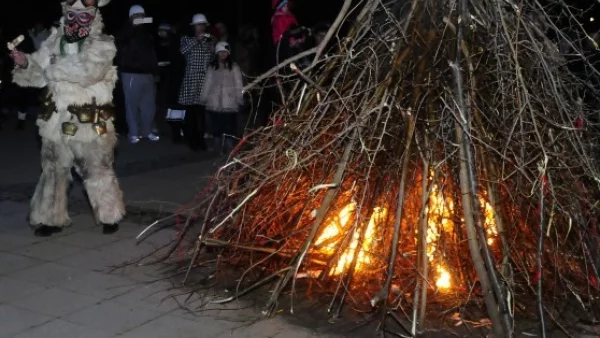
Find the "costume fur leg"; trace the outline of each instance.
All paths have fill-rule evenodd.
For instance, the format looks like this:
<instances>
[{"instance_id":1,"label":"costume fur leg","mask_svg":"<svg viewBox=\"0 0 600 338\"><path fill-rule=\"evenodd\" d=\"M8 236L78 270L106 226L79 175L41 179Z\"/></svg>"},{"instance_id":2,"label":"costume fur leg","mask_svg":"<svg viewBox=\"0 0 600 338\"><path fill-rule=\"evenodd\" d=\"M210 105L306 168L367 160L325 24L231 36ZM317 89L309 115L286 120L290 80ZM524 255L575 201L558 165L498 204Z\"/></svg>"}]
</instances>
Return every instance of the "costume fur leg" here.
<instances>
[{"instance_id":1,"label":"costume fur leg","mask_svg":"<svg viewBox=\"0 0 600 338\"><path fill-rule=\"evenodd\" d=\"M113 169L114 155L114 149L117 139L114 133L109 133L91 142L75 142L71 143L71 147L75 156L75 162L84 181L85 187L98 224L118 224L123 218L125 214L125 207L123 201L123 196Z\"/></svg>"},{"instance_id":2,"label":"costume fur leg","mask_svg":"<svg viewBox=\"0 0 600 338\"><path fill-rule=\"evenodd\" d=\"M43 171L34 193L30 206L29 222L33 228L38 228L42 226L61 227L67 226L71 224L67 208L67 193L71 178L71 169L73 161L73 155L68 147L61 141L57 142L42 138L41 161Z\"/></svg>"}]
</instances>

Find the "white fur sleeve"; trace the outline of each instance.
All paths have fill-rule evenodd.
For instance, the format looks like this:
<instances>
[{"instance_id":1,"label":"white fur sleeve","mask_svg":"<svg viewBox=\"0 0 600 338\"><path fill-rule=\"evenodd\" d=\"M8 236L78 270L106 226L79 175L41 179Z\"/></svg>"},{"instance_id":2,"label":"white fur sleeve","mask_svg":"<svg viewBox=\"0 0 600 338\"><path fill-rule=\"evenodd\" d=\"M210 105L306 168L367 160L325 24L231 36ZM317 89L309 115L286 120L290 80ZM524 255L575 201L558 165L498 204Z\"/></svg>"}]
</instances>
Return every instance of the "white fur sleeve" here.
<instances>
[{"instance_id":1,"label":"white fur sleeve","mask_svg":"<svg viewBox=\"0 0 600 338\"><path fill-rule=\"evenodd\" d=\"M47 86L47 81L43 70L46 65L49 64L50 54L50 50L47 45L42 45L42 47L36 52L27 55L28 67L24 68L17 67L12 71L13 82L22 87L36 87L41 88Z\"/></svg>"},{"instance_id":2,"label":"white fur sleeve","mask_svg":"<svg viewBox=\"0 0 600 338\"><path fill-rule=\"evenodd\" d=\"M90 86L104 80L107 74L112 68L113 62L116 52L116 48L113 37L105 36L94 40L88 45L84 45L83 49L80 53L72 55L59 56L54 64L45 69L45 73L48 80L55 82L65 82L76 83L84 87Z\"/></svg>"}]
</instances>

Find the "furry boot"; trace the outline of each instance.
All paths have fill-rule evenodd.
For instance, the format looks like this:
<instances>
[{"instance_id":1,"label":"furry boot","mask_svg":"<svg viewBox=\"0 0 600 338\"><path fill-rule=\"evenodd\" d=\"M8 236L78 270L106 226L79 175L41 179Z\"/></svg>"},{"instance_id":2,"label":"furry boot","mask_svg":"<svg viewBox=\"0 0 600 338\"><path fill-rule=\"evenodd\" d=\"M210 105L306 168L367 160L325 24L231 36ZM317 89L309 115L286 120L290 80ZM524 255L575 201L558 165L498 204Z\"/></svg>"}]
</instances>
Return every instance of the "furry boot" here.
<instances>
[{"instance_id":1,"label":"furry boot","mask_svg":"<svg viewBox=\"0 0 600 338\"><path fill-rule=\"evenodd\" d=\"M113 134L98 139L93 142L87 143L82 142L74 143L72 147L76 157L76 162L78 170L84 181L85 188L91 205L94 211L95 217L97 223L103 225L103 232L109 234L117 231L119 222L122 220L125 214L125 206L123 200L123 196L113 169L114 153L114 147L116 143L116 136Z\"/></svg>"},{"instance_id":2,"label":"furry boot","mask_svg":"<svg viewBox=\"0 0 600 338\"><path fill-rule=\"evenodd\" d=\"M35 231L35 234L39 236L49 236L54 233L71 224L67 208L67 193L71 178L71 168L73 159L72 154L65 144L44 139L42 139L41 159L42 167L42 173L30 203L29 223Z\"/></svg>"}]
</instances>

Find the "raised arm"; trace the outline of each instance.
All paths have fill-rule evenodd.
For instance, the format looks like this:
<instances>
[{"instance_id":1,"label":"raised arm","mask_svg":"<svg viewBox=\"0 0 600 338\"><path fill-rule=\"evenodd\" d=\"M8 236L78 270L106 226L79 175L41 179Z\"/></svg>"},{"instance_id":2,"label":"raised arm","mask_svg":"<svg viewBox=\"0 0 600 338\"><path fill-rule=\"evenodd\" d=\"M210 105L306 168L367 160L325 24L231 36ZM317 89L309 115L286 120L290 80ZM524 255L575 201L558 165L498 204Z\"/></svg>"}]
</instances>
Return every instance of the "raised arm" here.
<instances>
[{"instance_id":1,"label":"raised arm","mask_svg":"<svg viewBox=\"0 0 600 338\"><path fill-rule=\"evenodd\" d=\"M44 42L39 50L31 54L25 54L27 62L25 67L16 67L12 72L13 82L22 87L36 87L41 88L47 86L47 80L44 73L44 69L50 64L50 60L51 50L53 43L56 39L56 32L54 29L52 35Z\"/></svg>"},{"instance_id":2,"label":"raised arm","mask_svg":"<svg viewBox=\"0 0 600 338\"><path fill-rule=\"evenodd\" d=\"M84 87L90 86L104 80L107 74L113 68L113 60L116 54L116 46L112 37L104 35L91 40L88 45L82 46L83 50L79 53L58 58L56 62L45 69L45 73L48 80L57 82L61 81L79 84Z\"/></svg>"},{"instance_id":3,"label":"raised arm","mask_svg":"<svg viewBox=\"0 0 600 338\"><path fill-rule=\"evenodd\" d=\"M181 38L180 49L181 54L187 54L195 47L200 43L196 40L196 39L185 36Z\"/></svg>"}]
</instances>

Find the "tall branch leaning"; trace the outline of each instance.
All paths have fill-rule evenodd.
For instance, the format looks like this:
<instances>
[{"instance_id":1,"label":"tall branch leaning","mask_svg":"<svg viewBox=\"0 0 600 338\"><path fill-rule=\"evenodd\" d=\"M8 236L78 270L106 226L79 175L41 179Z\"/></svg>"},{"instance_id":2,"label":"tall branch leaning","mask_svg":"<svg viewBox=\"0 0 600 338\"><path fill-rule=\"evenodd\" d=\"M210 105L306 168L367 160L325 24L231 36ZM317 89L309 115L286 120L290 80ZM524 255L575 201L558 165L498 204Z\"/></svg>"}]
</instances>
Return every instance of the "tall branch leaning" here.
<instances>
[{"instance_id":1,"label":"tall branch leaning","mask_svg":"<svg viewBox=\"0 0 600 338\"><path fill-rule=\"evenodd\" d=\"M291 88L282 99L287 108L274 112L271 124L247 134L201 195L182 208L178 217L185 219L181 234L164 260L178 261L177 248L186 248L182 254L189 263L182 271L188 274L214 253L205 251L208 246L219 253L217 272L233 267L245 270L234 296L217 302L234 300L265 284L271 292L264 314L274 313L283 294L301 297L309 292L327 295L330 315L339 315L344 305L379 314L384 332L389 322L406 322L404 335L414 335L428 328L428 312L475 306L487 311L494 336L512 337L518 317L536 320L542 337L551 323L564 330L563 304L573 301L588 317L597 314L598 271L600 260L598 232L600 184L598 116L592 107L599 94L568 67L570 60L557 46L568 45L578 56L586 53L554 24L557 16L573 16L571 10L554 5L552 12L536 0L512 1L485 0L437 1L430 0L398 1L362 0L352 7L348 1L328 36L336 46L326 54L321 47L307 52L316 54L312 66L286 78ZM255 80L246 90L273 79L279 67ZM347 37L337 38L341 24L349 26ZM578 24L572 30L588 37ZM280 67L294 66L292 59ZM536 315L527 309L538 308Z\"/></svg>"}]
</instances>

